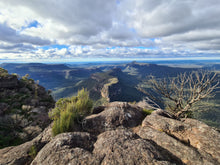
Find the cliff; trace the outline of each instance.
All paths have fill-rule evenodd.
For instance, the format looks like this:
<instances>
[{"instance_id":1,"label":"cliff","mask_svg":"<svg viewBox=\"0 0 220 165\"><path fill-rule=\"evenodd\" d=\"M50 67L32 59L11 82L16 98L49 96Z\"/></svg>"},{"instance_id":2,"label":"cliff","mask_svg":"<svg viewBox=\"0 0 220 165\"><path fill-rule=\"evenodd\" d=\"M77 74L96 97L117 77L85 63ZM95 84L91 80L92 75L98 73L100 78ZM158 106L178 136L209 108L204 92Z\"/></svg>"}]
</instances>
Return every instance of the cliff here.
<instances>
[{"instance_id":1,"label":"cliff","mask_svg":"<svg viewBox=\"0 0 220 165\"><path fill-rule=\"evenodd\" d=\"M142 164L169 165L174 164L181 165L205 165L203 164L215 165L220 164L220 134L205 124L196 120L192 119L177 120L168 117L161 111L155 111L151 114L145 117L141 107L124 102L113 102L105 106L97 107L94 112L97 113L86 117L82 125L83 129L76 132L62 133L52 138L51 131L51 125L47 128L36 138L19 146L5 148L0 150L0 164L14 165L29 164L35 165L40 164L48 165L69 164L103 164L118 164L122 165L135 164Z\"/></svg>"},{"instance_id":2,"label":"cliff","mask_svg":"<svg viewBox=\"0 0 220 165\"><path fill-rule=\"evenodd\" d=\"M35 83L32 79L28 79L27 76L20 79L15 75L11 75L7 73L7 71L1 68L0 77L0 134L0 148L12 145L17 145L32 139L42 132L42 130L46 128L51 122L48 117L48 113L49 109L53 107L55 102L48 92L45 88Z\"/></svg>"},{"instance_id":3,"label":"cliff","mask_svg":"<svg viewBox=\"0 0 220 165\"><path fill-rule=\"evenodd\" d=\"M81 82L81 83L77 84L79 89L83 87L88 89L90 93L90 98L94 100L95 101L103 99L103 98L109 102L118 101L127 101L125 102L134 101L138 101L142 100L145 95L145 94L140 91L136 88L138 82L135 77L132 76L122 72L120 68L115 68L111 70L106 72L92 74L90 78Z\"/></svg>"}]
</instances>

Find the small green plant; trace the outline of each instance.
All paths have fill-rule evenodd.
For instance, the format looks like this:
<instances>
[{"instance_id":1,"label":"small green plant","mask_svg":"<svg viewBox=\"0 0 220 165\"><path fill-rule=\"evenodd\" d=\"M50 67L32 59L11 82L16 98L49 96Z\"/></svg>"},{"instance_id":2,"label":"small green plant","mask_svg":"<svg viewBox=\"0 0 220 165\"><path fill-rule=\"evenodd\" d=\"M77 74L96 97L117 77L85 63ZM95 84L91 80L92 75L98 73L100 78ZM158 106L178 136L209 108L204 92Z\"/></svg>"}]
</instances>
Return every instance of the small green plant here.
<instances>
[{"instance_id":1,"label":"small green plant","mask_svg":"<svg viewBox=\"0 0 220 165\"><path fill-rule=\"evenodd\" d=\"M91 111L93 104L89 97L89 93L87 90L83 89L80 91L78 91L78 95L70 98L63 98L58 100L55 107L52 111L49 112L49 117L54 121L53 123L52 132L54 136L60 133L67 132L69 132L73 130L75 125L78 124L79 124L80 119L92 113L91 112Z\"/></svg>"},{"instance_id":2,"label":"small green plant","mask_svg":"<svg viewBox=\"0 0 220 165\"><path fill-rule=\"evenodd\" d=\"M29 156L33 159L36 157L37 153L37 149L35 145L32 145L28 154L29 154Z\"/></svg>"},{"instance_id":3,"label":"small green plant","mask_svg":"<svg viewBox=\"0 0 220 165\"><path fill-rule=\"evenodd\" d=\"M149 115L155 110L144 109L143 108L143 112L145 116Z\"/></svg>"}]
</instances>

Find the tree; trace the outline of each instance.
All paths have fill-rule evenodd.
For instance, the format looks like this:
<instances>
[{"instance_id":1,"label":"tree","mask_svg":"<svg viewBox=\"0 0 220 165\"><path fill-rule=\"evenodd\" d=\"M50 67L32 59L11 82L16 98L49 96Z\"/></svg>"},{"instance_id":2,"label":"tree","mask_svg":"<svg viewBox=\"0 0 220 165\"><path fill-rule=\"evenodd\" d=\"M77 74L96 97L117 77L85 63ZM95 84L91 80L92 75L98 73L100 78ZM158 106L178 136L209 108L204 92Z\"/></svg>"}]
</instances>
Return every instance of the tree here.
<instances>
[{"instance_id":1,"label":"tree","mask_svg":"<svg viewBox=\"0 0 220 165\"><path fill-rule=\"evenodd\" d=\"M213 94L214 90L218 88L219 82L217 79L217 74L212 72L206 71L193 71L195 72L179 74L177 77L173 78L156 79L156 78L152 76L149 82L152 87L153 90L158 93L166 99L165 103L168 110L169 111L173 113L173 114L176 118L187 117L192 111L192 106L197 102L207 97L213 96Z\"/></svg>"}]
</instances>

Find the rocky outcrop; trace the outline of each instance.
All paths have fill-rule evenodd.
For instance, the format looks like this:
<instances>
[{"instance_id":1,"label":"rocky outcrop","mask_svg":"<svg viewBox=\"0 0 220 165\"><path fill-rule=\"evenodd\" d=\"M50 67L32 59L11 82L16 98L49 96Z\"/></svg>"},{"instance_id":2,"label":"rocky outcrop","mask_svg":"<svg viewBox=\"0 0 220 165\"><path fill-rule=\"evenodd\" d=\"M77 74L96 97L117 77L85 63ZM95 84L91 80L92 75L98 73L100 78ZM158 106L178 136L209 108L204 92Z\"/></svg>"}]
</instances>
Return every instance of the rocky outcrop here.
<instances>
[{"instance_id":1,"label":"rocky outcrop","mask_svg":"<svg viewBox=\"0 0 220 165\"><path fill-rule=\"evenodd\" d=\"M49 142L52 138L51 130L51 126L49 126L39 135L37 137L30 141L25 143L18 146L12 147L8 147L0 150L0 165L21 165L30 164L33 159L31 156L30 151L31 153L31 149L33 146L35 150L36 148L36 152L40 151L44 146L45 144L49 143Z\"/></svg>"},{"instance_id":2,"label":"rocky outcrop","mask_svg":"<svg viewBox=\"0 0 220 165\"><path fill-rule=\"evenodd\" d=\"M97 140L94 146L93 154L101 160L100 164L104 164L102 165L109 164L125 164L123 165L132 164L156 164L154 165L164 164L168 165L173 163L182 164L178 159L179 158L175 158L168 152L167 152L157 145L149 140L144 140L139 137L135 134L128 130L124 129L116 129L118 130L108 131L103 133L99 135Z\"/></svg>"},{"instance_id":3,"label":"rocky outcrop","mask_svg":"<svg viewBox=\"0 0 220 165\"><path fill-rule=\"evenodd\" d=\"M93 158L92 154L88 151L92 151L93 147L93 144L96 138L95 138L88 133L82 132L74 132L72 133L65 133L58 135L52 140L39 152L37 156L32 163L32 165L39 164L49 164L53 165L58 164L87 164L92 163L91 161Z\"/></svg>"},{"instance_id":4,"label":"rocky outcrop","mask_svg":"<svg viewBox=\"0 0 220 165\"><path fill-rule=\"evenodd\" d=\"M51 121L48 116L48 111L53 107L55 103L53 99L45 88L35 83L33 79L28 79L27 76L20 79L18 79L16 75L5 74L0 76L0 136L0 148L12 145L17 145L32 139L38 135L49 125Z\"/></svg>"},{"instance_id":5,"label":"rocky outcrop","mask_svg":"<svg viewBox=\"0 0 220 165\"><path fill-rule=\"evenodd\" d=\"M16 88L17 87L19 82L18 81L17 77L13 75L9 75L7 76L0 76L0 88Z\"/></svg>"},{"instance_id":6,"label":"rocky outcrop","mask_svg":"<svg viewBox=\"0 0 220 165\"><path fill-rule=\"evenodd\" d=\"M85 118L83 123L83 127L86 131L97 134L104 132L108 130L116 129L118 127L123 127L127 128L130 127L134 127L140 124L144 118L144 116L142 112L142 109L136 106L129 104L125 102L112 102L107 105L104 110L100 113L89 116Z\"/></svg>"},{"instance_id":7,"label":"rocky outcrop","mask_svg":"<svg viewBox=\"0 0 220 165\"><path fill-rule=\"evenodd\" d=\"M169 118L162 116L157 113L153 113L145 118L145 119L142 123L142 128L138 133L141 137L153 140L158 144L168 150L172 153L180 158L184 163L189 164L194 164L197 160L197 164L216 164L220 163L220 134L216 131L202 122L192 119L185 119L181 121Z\"/></svg>"},{"instance_id":8,"label":"rocky outcrop","mask_svg":"<svg viewBox=\"0 0 220 165\"><path fill-rule=\"evenodd\" d=\"M118 79L116 78L110 78L108 81L108 83L104 84L103 88L101 90L101 96L107 100L109 103L110 99L110 95L115 95L116 93L120 93L121 90L120 89L116 90L114 90L114 93L109 93L110 88L112 88L112 86L116 86L114 85L118 83Z\"/></svg>"},{"instance_id":9,"label":"rocky outcrop","mask_svg":"<svg viewBox=\"0 0 220 165\"><path fill-rule=\"evenodd\" d=\"M13 164L17 165L26 164L38 165L42 164L47 165L72 164L87 164L96 165L117 164L121 165L134 164L171 165L215 165L220 164L220 144L220 134L208 126L194 119L178 120L172 118L161 111L156 111L149 115L143 120L142 108L123 102L114 102L104 107L100 107L93 115L86 117L83 123L84 132L73 132L60 134L55 137L51 137L51 128L47 128L43 133L31 141L16 147L10 147L0 150L0 164ZM34 145L38 153L35 158L30 156L30 148Z\"/></svg>"}]
</instances>

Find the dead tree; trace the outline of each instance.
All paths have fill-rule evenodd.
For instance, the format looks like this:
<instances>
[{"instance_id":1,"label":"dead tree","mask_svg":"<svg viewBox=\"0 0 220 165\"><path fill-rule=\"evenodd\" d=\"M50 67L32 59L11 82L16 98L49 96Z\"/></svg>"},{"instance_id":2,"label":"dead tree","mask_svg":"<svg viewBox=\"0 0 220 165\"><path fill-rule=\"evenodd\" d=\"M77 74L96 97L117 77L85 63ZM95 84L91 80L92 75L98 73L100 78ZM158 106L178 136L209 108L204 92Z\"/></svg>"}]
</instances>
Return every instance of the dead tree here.
<instances>
[{"instance_id":1,"label":"dead tree","mask_svg":"<svg viewBox=\"0 0 220 165\"><path fill-rule=\"evenodd\" d=\"M214 90L218 88L219 82L217 78L217 74L212 72L206 71L193 71L195 72L179 74L177 77L173 78L156 79L156 78L152 76L149 82L154 90L167 100L166 105L169 111L177 118L186 117L189 112L192 112L192 105L193 105L197 102L207 97L209 97L213 95Z\"/></svg>"}]
</instances>

